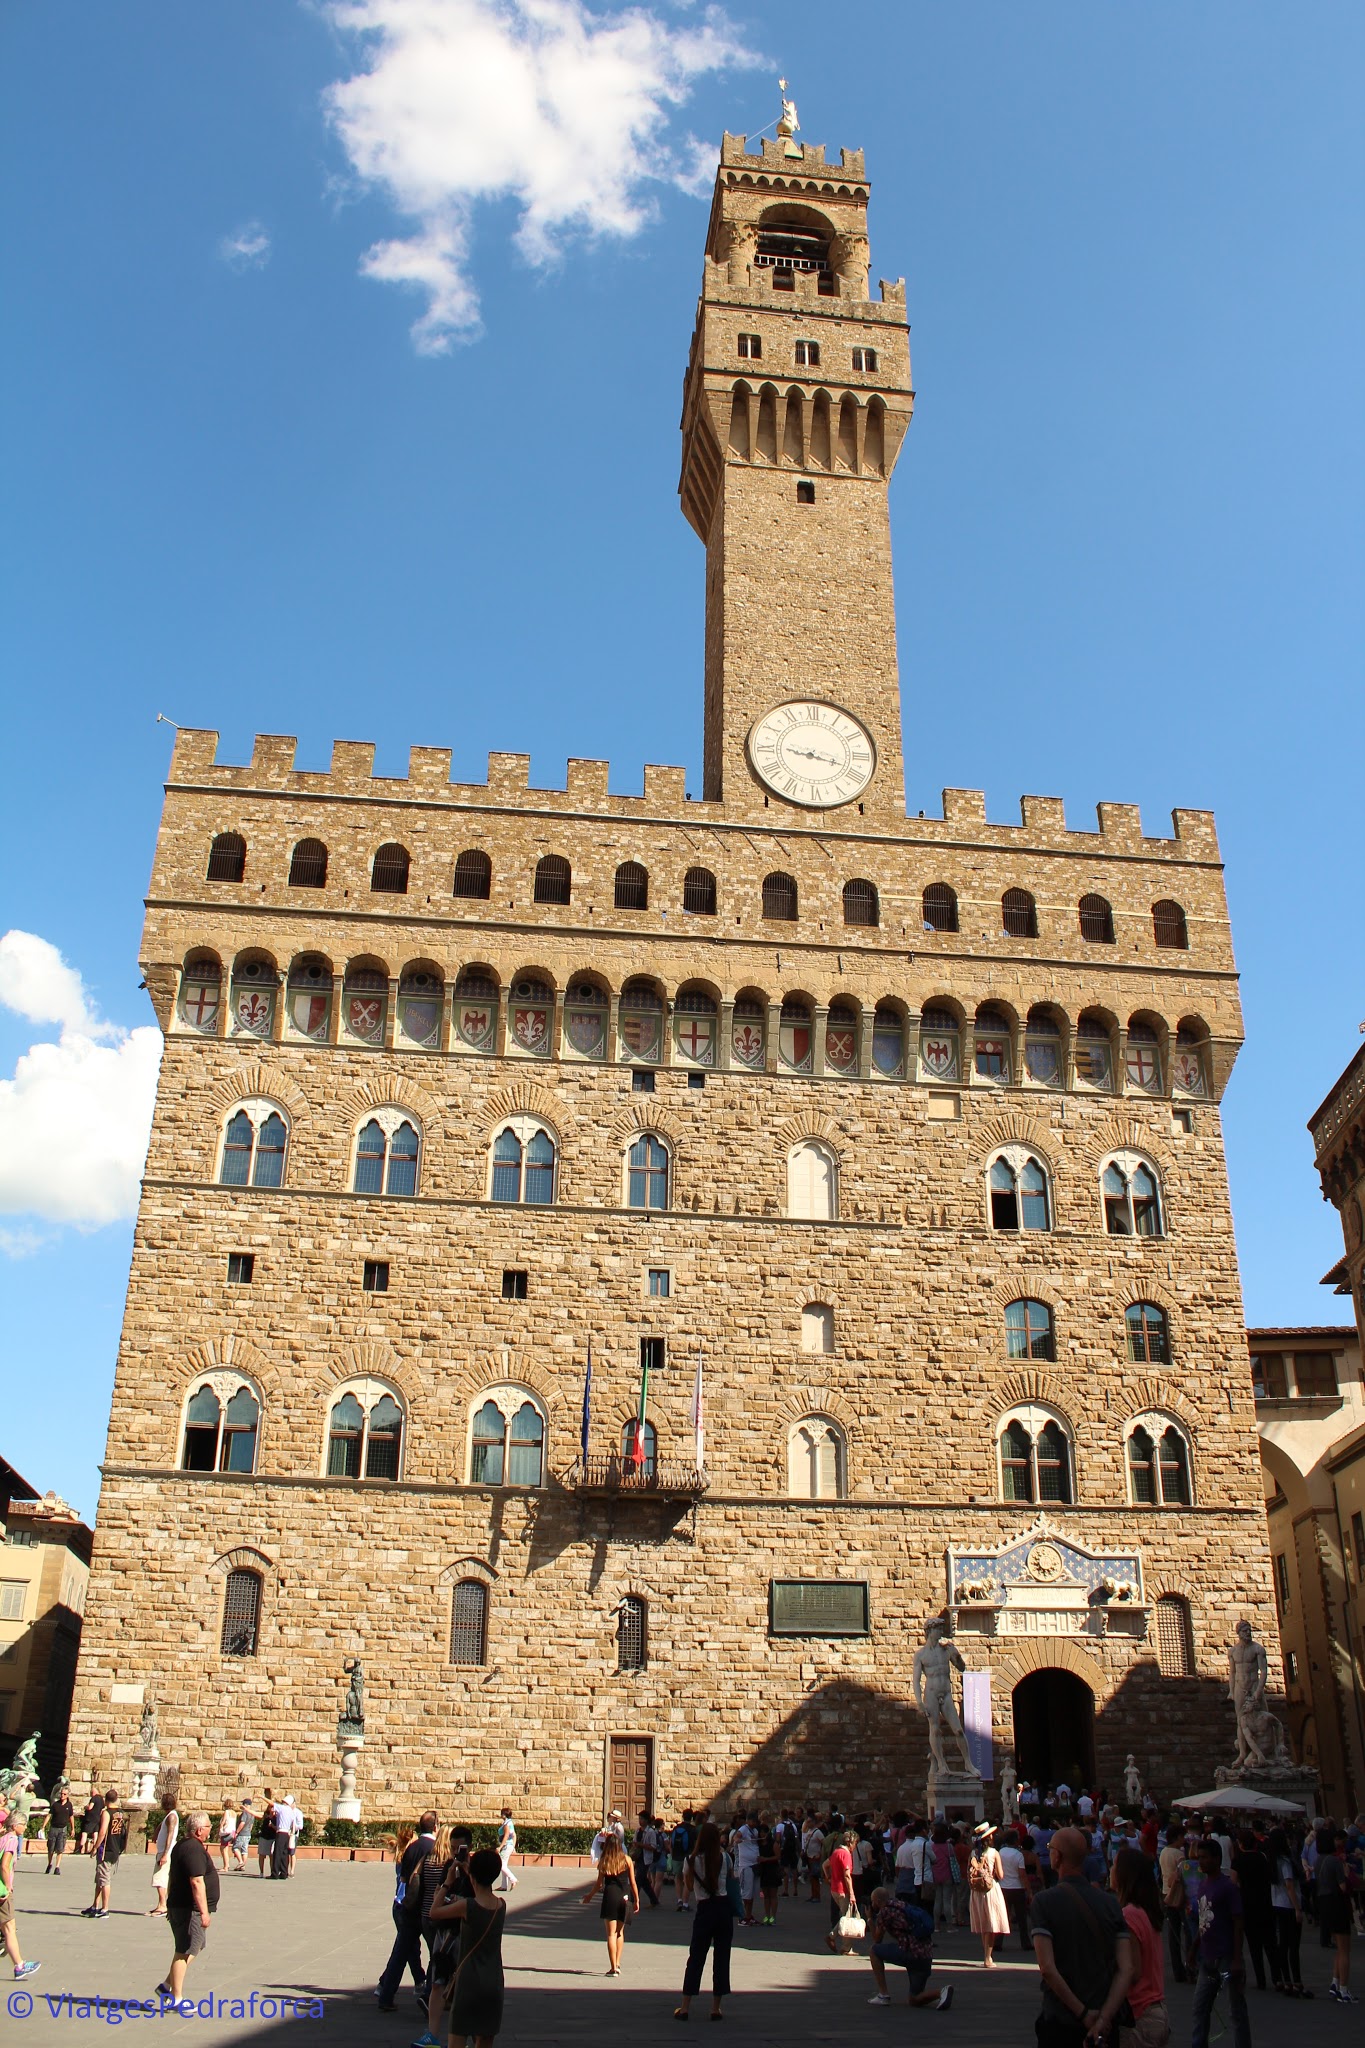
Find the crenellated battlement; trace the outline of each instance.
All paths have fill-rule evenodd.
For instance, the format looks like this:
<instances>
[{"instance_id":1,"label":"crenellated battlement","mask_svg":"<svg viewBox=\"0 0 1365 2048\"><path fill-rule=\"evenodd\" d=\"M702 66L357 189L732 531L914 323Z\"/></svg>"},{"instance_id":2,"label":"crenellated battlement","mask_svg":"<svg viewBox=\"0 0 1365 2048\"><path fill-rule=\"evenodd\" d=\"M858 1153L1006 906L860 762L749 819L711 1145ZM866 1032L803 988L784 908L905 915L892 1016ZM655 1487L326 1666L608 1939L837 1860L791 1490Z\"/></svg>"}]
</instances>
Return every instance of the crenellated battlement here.
<instances>
[{"instance_id":1,"label":"crenellated battlement","mask_svg":"<svg viewBox=\"0 0 1365 2048\"><path fill-rule=\"evenodd\" d=\"M334 741L330 771L296 770L296 737L257 734L249 762L236 765L218 760L218 732L184 727L176 735L167 789L409 804L512 808L528 812L584 812L660 821L684 818L714 829L727 823L724 803L695 799L686 789L686 770L680 766L645 764L640 795L611 792L609 762L570 758L563 788L532 786L529 754L491 751L484 783L452 782L452 749L413 745L405 778L374 774L375 742ZM991 845L1019 845L1095 854L1217 862L1219 854L1213 814L1204 810L1174 809L1172 836L1146 836L1138 805L1099 802L1095 830L1068 826L1062 798L1025 795L1018 826L988 821L984 791L944 789L941 816L882 821L871 835L864 819L842 812L748 822L743 829L792 836L852 836Z\"/></svg>"},{"instance_id":2,"label":"crenellated battlement","mask_svg":"<svg viewBox=\"0 0 1365 2048\"><path fill-rule=\"evenodd\" d=\"M803 144L782 136L762 138L758 151L749 152L747 136L724 133L722 142L721 171L755 175L755 180L778 189L796 190L815 189L835 194L846 189L850 195L855 187L868 191L864 150L839 149L838 182L813 177L814 172L827 173L835 167L827 164L824 144Z\"/></svg>"}]
</instances>

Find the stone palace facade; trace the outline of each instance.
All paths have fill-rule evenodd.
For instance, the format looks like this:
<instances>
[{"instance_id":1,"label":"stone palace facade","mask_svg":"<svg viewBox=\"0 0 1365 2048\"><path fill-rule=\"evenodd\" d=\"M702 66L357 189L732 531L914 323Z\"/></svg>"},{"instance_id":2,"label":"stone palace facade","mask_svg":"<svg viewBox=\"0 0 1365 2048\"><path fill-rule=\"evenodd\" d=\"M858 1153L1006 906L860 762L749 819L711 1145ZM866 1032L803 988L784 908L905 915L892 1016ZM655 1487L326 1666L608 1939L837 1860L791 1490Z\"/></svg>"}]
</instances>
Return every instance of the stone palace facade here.
<instances>
[{"instance_id":1,"label":"stone palace facade","mask_svg":"<svg viewBox=\"0 0 1365 2048\"><path fill-rule=\"evenodd\" d=\"M267 1781L320 1812L334 1789L343 1661L364 1656L368 1727L358 1783L368 1816L415 1808L565 1821L752 1790L769 1800L919 1798L928 1754L908 1675L926 1617L946 1613L970 1669L989 1671L995 1742L1028 1774L1093 1773L1117 1788L1127 1750L1164 1794L1206 1783L1232 1747L1225 1646L1243 1614L1274 1641L1266 1520L1219 1109L1242 1031L1214 821L1179 810L1171 837L1146 837L1135 807L1102 803L1096 831L1068 827L1060 800L1025 796L1019 825L989 824L979 792L946 790L942 818L905 815L887 486L913 410L904 285L870 294L862 154L724 139L683 400L682 509L707 549L704 789L689 796L681 768L646 767L642 795L610 794L607 763L571 760L563 790L529 788L527 755L493 754L486 784L452 784L450 751L414 747L407 778L375 778L370 744L337 743L327 774L296 771L293 739L260 737L247 766L220 764L213 732L181 731L170 769L140 957L166 1042L119 1353L70 1752L72 1767L124 1780L144 1697L193 1804Z\"/></svg>"}]
</instances>

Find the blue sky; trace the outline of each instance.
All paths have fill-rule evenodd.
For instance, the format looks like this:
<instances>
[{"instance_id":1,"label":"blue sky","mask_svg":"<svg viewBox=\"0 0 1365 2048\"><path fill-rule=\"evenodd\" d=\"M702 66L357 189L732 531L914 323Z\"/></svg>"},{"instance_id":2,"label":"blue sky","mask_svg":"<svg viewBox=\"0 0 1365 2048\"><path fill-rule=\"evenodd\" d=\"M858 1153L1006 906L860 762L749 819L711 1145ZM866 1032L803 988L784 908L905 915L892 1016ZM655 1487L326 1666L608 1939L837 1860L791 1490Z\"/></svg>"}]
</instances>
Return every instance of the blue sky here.
<instances>
[{"instance_id":1,"label":"blue sky","mask_svg":"<svg viewBox=\"0 0 1365 2048\"><path fill-rule=\"evenodd\" d=\"M533 749L533 780L560 783L568 754L610 758L615 788L638 789L645 759L700 767L703 553L676 508L678 398L699 278L706 201L684 188L701 144L772 122L778 69L791 79L806 139L867 149L874 274L907 277L918 408L892 491L910 808L936 810L943 785L985 787L991 817L1016 822L1021 791L1063 795L1073 824L1093 824L1097 799L1140 802L1148 831L1167 831L1174 804L1217 811L1249 1034L1224 1107L1231 1181L1251 1321L1346 1320L1348 1305L1316 1285L1341 1243L1317 1189L1304 1121L1356 1048L1361 1017L1362 481L1365 459L1362 183L1365 14L1355 4L1024 4L872 4L840 18L808 0L735 7L708 34L701 9L657 3L595 67L605 13L557 0L536 41L516 8L500 18L529 97L485 89L470 52L489 0L421 0L422 17L446 30L450 77L414 58L427 112L404 87L418 0L361 0L394 31L375 82L326 98L385 54L326 8L279 0L128 0L119 8L14 0L0 20L7 287L0 342L6 457L0 559L6 775L0 919L57 947L111 1031L148 1024L136 953L170 735L154 713L222 730L225 758L244 759L255 730L297 733L302 766L325 766L333 736L375 739L380 770L403 772L410 743L453 745L456 775L480 780L489 748ZM86 1227L31 1148L0 1166L0 1277L9 1350L2 1450L33 1480L93 1511L132 1225ZM71 991L0 1013L0 1077L74 1015ZM617 101L623 75L656 111L642 128Z\"/></svg>"}]
</instances>

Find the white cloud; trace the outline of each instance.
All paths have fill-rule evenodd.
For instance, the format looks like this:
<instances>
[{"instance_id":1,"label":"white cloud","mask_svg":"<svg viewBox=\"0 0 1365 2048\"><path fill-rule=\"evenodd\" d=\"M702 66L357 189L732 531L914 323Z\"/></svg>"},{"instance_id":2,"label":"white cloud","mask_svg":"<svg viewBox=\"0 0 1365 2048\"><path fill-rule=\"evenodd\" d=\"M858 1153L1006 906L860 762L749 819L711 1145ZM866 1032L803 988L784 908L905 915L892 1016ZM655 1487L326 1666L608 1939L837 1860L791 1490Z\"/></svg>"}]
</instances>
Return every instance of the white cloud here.
<instances>
[{"instance_id":1,"label":"white cloud","mask_svg":"<svg viewBox=\"0 0 1365 2048\"><path fill-rule=\"evenodd\" d=\"M58 1025L59 1038L35 1043L18 1059L12 1079L0 1079L0 1213L90 1230L133 1215L151 1120L161 1048L161 1033L152 1025L127 1032L98 1018L78 975L47 940L14 929L0 938L0 1004L31 1021ZM17 1257L38 1248L43 1237L30 1224L0 1229L0 1252Z\"/></svg>"},{"instance_id":2,"label":"white cloud","mask_svg":"<svg viewBox=\"0 0 1365 2048\"><path fill-rule=\"evenodd\" d=\"M261 222L252 220L244 223L220 241L219 254L223 261L235 270L260 269L268 262L272 247L270 234Z\"/></svg>"},{"instance_id":3,"label":"white cloud","mask_svg":"<svg viewBox=\"0 0 1365 2048\"><path fill-rule=\"evenodd\" d=\"M469 223L478 202L511 197L522 209L515 241L523 255L536 265L553 261L566 234L633 236L652 218L651 183L667 182L695 192L705 147L689 135L670 145L664 127L704 73L757 63L721 14L708 10L675 25L640 7L609 14L593 12L579 0L326 0L333 24L361 43L367 67L329 89L327 111L358 178L382 190L398 212L416 223L413 235L376 244L361 261L364 274L424 290L428 305L412 331L419 352L437 355L478 328L478 295L469 275Z\"/></svg>"}]
</instances>

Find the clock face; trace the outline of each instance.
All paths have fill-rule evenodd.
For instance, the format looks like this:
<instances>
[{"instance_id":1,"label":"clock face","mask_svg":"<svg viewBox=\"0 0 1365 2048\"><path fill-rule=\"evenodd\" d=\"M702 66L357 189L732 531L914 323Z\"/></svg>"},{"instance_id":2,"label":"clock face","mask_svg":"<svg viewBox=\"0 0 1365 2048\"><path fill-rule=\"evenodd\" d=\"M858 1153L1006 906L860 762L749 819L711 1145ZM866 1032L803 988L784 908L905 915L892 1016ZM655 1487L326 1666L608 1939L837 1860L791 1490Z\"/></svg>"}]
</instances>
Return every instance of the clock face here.
<instances>
[{"instance_id":1,"label":"clock face","mask_svg":"<svg viewBox=\"0 0 1365 2048\"><path fill-rule=\"evenodd\" d=\"M868 787L877 760L873 740L860 722L833 704L818 700L796 700L779 705L759 719L750 731L747 744L751 767L762 782L778 796L794 804L812 808L836 807L854 800Z\"/></svg>"}]
</instances>

